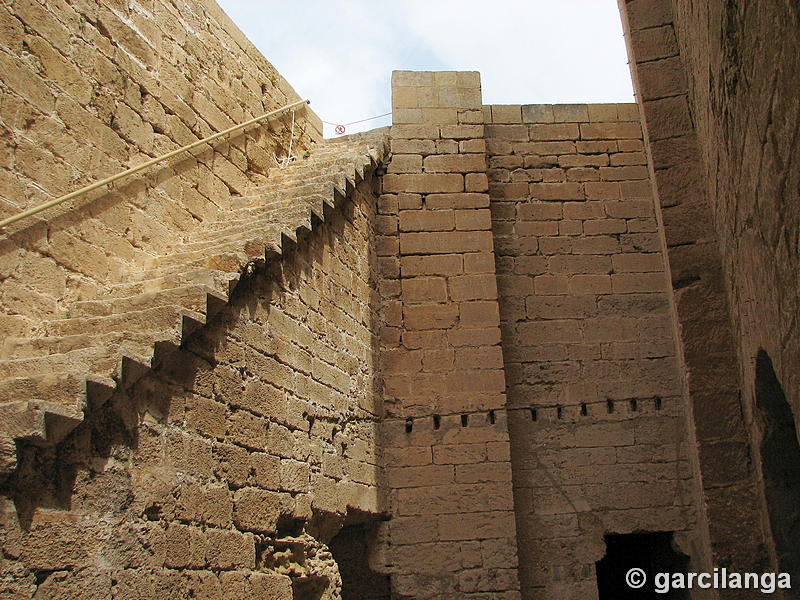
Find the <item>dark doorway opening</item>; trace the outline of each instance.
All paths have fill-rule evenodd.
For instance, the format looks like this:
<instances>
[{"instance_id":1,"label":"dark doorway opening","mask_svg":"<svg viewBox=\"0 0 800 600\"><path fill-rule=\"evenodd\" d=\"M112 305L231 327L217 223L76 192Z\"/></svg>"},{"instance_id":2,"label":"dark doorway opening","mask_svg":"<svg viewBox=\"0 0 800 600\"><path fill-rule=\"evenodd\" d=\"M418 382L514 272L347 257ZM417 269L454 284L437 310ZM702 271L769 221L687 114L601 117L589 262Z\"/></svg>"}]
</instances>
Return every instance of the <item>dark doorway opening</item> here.
<instances>
[{"instance_id":1,"label":"dark doorway opening","mask_svg":"<svg viewBox=\"0 0 800 600\"><path fill-rule=\"evenodd\" d=\"M329 548L338 566L342 582L342 600L391 600L391 589L389 576L372 571L369 565L369 547L374 537L374 530L369 522L344 526L330 542Z\"/></svg>"},{"instance_id":2,"label":"dark doorway opening","mask_svg":"<svg viewBox=\"0 0 800 600\"><path fill-rule=\"evenodd\" d=\"M673 547L673 532L649 532L628 534L609 534L605 536L607 552L604 558L596 563L596 571L599 594L599 600L635 600L651 599L689 600L687 590L671 590L666 593L656 593L654 583L656 573L686 573L688 569L689 557L681 553ZM626 575L631 568L642 569L646 576L646 583L639 589L634 589L626 583Z\"/></svg>"},{"instance_id":3,"label":"dark doorway opening","mask_svg":"<svg viewBox=\"0 0 800 600\"><path fill-rule=\"evenodd\" d=\"M771 360L765 351L759 350L756 362L756 403L763 433L760 449L766 501L778 562L778 567L781 571L790 573L794 578L800 576L800 449L794 417L781 385L774 371Z\"/></svg>"}]
</instances>

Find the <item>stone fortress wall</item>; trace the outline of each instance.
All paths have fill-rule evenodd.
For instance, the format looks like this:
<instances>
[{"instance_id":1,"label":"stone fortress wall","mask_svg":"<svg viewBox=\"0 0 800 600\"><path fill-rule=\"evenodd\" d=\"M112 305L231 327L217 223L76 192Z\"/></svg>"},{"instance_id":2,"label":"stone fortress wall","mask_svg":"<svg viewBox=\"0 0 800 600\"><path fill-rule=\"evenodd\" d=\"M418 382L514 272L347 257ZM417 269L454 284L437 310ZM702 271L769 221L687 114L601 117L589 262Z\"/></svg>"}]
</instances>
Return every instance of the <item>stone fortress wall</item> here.
<instances>
[{"instance_id":1,"label":"stone fortress wall","mask_svg":"<svg viewBox=\"0 0 800 600\"><path fill-rule=\"evenodd\" d=\"M496 105L484 107L490 185L506 375L514 491L524 596L591 598L597 588L594 564L606 554L605 533L629 534L638 531L671 531L685 554L696 557L703 543L695 529L699 503L691 443L682 395L664 263L637 106L633 104L590 105Z\"/></svg>"},{"instance_id":2,"label":"stone fortress wall","mask_svg":"<svg viewBox=\"0 0 800 600\"><path fill-rule=\"evenodd\" d=\"M20 443L17 469L5 485L2 513L3 572L0 596L7 598L241 598L313 597L313 590L342 585L327 545L343 525L361 527L361 515L382 513L379 497L378 396L375 334L378 305L370 287L376 264L370 227L374 219L375 196L368 189L355 192L350 212L332 217L307 240L306 246L267 271L257 271L240 284L229 305L162 364L126 390L117 391L102 408L86 413L86 419L57 447Z\"/></svg>"},{"instance_id":3,"label":"stone fortress wall","mask_svg":"<svg viewBox=\"0 0 800 600\"><path fill-rule=\"evenodd\" d=\"M391 134L392 161L383 180L382 246L388 271L383 298L389 303L383 336L384 418L387 486L393 518L389 523L390 563L397 574L393 588L398 597L480 597L515 598L519 592L506 393L490 207L479 74L475 72L396 72L392 79L393 124Z\"/></svg>"},{"instance_id":4,"label":"stone fortress wall","mask_svg":"<svg viewBox=\"0 0 800 600\"><path fill-rule=\"evenodd\" d=\"M771 436L770 411L763 388L766 371L782 385L787 406L781 419L788 427L800 412L800 332L795 324L800 313L797 283L800 266L798 235L800 228L800 149L798 145L798 104L795 92L800 84L797 31L800 10L796 4L768 3L755 12L742 7L675 1L672 16L697 138L701 181L705 184L725 277L722 284L730 307L736 361L729 378L741 381L744 428L751 443L754 477L758 483L776 478L770 463L784 464L787 455L773 457L767 441ZM759 512L753 517L776 541L777 551L766 545L770 559L800 568L797 556L789 560L785 548L797 545L798 515L779 499L768 497L758 498ZM797 489L798 475L794 473L792 488Z\"/></svg>"},{"instance_id":5,"label":"stone fortress wall","mask_svg":"<svg viewBox=\"0 0 800 600\"><path fill-rule=\"evenodd\" d=\"M594 598L608 536L663 531L694 568L792 570L798 558L790 543L798 478L785 465L798 447L792 413L797 414L796 298L797 114L789 92L797 75L798 13L791 5L750 8L665 0L620 0L639 105L483 106L478 72L394 72L393 127L386 131L323 143L319 119L308 109L296 111L295 166L276 170L272 154L286 155L291 117L287 113L245 134L11 227L0 238L3 424L0 428L0 598L473 598ZM28 0L0 6L0 124L4 129L0 202L3 217L299 98L213 2ZM767 57L750 30L765 31L775 21L781 46ZM782 65L771 79L755 67L761 59Z\"/></svg>"},{"instance_id":6,"label":"stone fortress wall","mask_svg":"<svg viewBox=\"0 0 800 600\"><path fill-rule=\"evenodd\" d=\"M60 1L5 3L0 11L2 26L2 105L3 149L0 170L3 192L0 215L6 217L301 98L263 57L213 1L170 2L163 0L139 2ZM64 208L10 227L2 243L3 325L8 334L23 336L41 331L41 320L65 317L70 302L92 299L132 274L151 267L158 256L168 253L183 236L223 211L254 182L262 181L274 163L272 152L285 156L290 118L286 114L266 127L164 165L142 176L121 182L115 189L98 191ZM312 112L300 112L298 152L321 137L321 122Z\"/></svg>"},{"instance_id":7,"label":"stone fortress wall","mask_svg":"<svg viewBox=\"0 0 800 600\"><path fill-rule=\"evenodd\" d=\"M795 100L778 100L794 88L798 16L797 6L768 4L749 11L739 4L632 1L619 2L642 119L674 292L674 316L679 337L690 416L694 423L713 564L736 564L757 570L766 564L797 572L797 512L790 508L800 497L800 480L795 468L800 456L797 439L798 387L796 380L800 358L794 321L797 313L796 259L797 220L796 149L797 114Z\"/></svg>"}]
</instances>

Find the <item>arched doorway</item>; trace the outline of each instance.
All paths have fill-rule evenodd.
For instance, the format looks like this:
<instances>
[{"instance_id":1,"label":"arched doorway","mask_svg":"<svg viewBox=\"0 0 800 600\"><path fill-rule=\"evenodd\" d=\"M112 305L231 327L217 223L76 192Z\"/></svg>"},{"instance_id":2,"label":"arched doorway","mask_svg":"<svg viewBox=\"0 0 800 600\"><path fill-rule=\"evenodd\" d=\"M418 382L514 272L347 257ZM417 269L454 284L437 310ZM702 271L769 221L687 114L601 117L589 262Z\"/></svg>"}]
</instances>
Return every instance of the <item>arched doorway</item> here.
<instances>
[{"instance_id":1,"label":"arched doorway","mask_svg":"<svg viewBox=\"0 0 800 600\"><path fill-rule=\"evenodd\" d=\"M769 519L773 535L778 562L778 568L795 576L800 575L800 449L794 417L781 385L774 371L771 359L764 350L759 350L756 362L756 405L762 433L760 445L764 489Z\"/></svg>"}]
</instances>

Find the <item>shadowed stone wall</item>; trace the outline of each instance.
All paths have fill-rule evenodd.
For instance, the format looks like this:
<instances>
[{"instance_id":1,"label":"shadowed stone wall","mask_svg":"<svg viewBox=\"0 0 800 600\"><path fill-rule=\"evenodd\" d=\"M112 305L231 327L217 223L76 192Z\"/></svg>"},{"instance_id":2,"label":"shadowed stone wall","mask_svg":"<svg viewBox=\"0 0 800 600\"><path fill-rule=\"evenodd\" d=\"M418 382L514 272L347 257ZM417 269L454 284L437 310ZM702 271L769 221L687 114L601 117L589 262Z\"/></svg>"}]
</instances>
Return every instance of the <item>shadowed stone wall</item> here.
<instances>
[{"instance_id":1,"label":"shadowed stone wall","mask_svg":"<svg viewBox=\"0 0 800 600\"><path fill-rule=\"evenodd\" d=\"M340 574L327 546L347 518L369 523L383 510L379 503L380 455L377 424L381 411L377 366L378 302L373 228L376 199L369 181L362 184L340 214L333 213L293 253L241 281L230 304L168 359L126 391L116 393L103 408L94 411L55 449L21 443L18 468L2 487L0 596L7 598L137 599L188 598L294 599L339 597Z\"/></svg>"},{"instance_id":2,"label":"shadowed stone wall","mask_svg":"<svg viewBox=\"0 0 800 600\"><path fill-rule=\"evenodd\" d=\"M756 398L757 360L760 350L767 353L790 406L794 423L800 423L800 348L798 276L800 272L800 111L797 98L800 81L800 9L796 2L730 3L681 0L673 2L676 39L684 66L690 104L699 142L702 172L720 248L738 356L737 369L742 391L744 418L749 435L754 466L759 481L763 483L761 441L770 434L770 425L759 412ZM771 532L767 517L770 507L767 499L760 518L768 539L773 536L783 537L787 531ZM772 541L767 541L772 564L776 562Z\"/></svg>"},{"instance_id":3,"label":"shadowed stone wall","mask_svg":"<svg viewBox=\"0 0 800 600\"><path fill-rule=\"evenodd\" d=\"M776 553L768 517L759 447L770 426L756 410L756 358L762 348L775 360L775 372L797 420L798 337L795 324L797 313L797 239L798 233L797 144L798 118L796 92L797 7L789 3L707 3L634 0L620 3L631 59L632 71L643 118L671 272L679 331L695 428L714 564L742 570L777 570Z\"/></svg>"},{"instance_id":4,"label":"shadowed stone wall","mask_svg":"<svg viewBox=\"0 0 800 600\"><path fill-rule=\"evenodd\" d=\"M334 599L362 574L374 581L376 598L595 598L595 564L605 554L603 535L669 531L694 567L774 571L789 546L770 498L784 498L774 447L789 448L798 409L798 103L798 14L796 3L694 2L690 0L620 0L639 105L482 106L479 75L473 72L396 72L393 76L392 158L382 178L327 180L313 170L363 168L332 145L296 177L267 179L268 168L287 151L289 115L255 131L14 227L0 238L1 387L41 428L2 439L5 461L0 504L0 596L18 598L220 598ZM212 2L25 0L0 6L0 216L6 216L298 98L295 93ZM72 405L76 394L57 377L62 366L87 390L81 344L105 324L132 314L137 345L181 346L163 360L125 358L131 380L91 382L107 406L77 404L61 436L46 439L38 391L57 388ZM181 243L188 266L201 272L192 336L181 319L179 336L161 340L142 311L114 313L119 304L144 302L156 266L181 277ZM248 227L269 228L272 200L292 227L267 241L249 237ZM297 152L320 138L320 122L311 112L298 113ZM200 283L224 273L241 281L231 297L206 293ZM113 296L137 275L137 295ZM220 311L201 327L209 299ZM240 238L223 227L239 215ZM41 389L23 377L35 364ZM69 310L100 311L83 321ZM269 196L270 183L288 195Z\"/></svg>"},{"instance_id":5,"label":"shadowed stone wall","mask_svg":"<svg viewBox=\"0 0 800 600\"><path fill-rule=\"evenodd\" d=\"M507 387L515 504L523 598L596 598L598 592L595 565L606 553L604 534L673 531L680 550L696 560L700 552L697 524L699 491L694 478L694 450L684 403L663 259L637 105L631 104L605 105L496 105L484 107L491 200Z\"/></svg>"}]
</instances>

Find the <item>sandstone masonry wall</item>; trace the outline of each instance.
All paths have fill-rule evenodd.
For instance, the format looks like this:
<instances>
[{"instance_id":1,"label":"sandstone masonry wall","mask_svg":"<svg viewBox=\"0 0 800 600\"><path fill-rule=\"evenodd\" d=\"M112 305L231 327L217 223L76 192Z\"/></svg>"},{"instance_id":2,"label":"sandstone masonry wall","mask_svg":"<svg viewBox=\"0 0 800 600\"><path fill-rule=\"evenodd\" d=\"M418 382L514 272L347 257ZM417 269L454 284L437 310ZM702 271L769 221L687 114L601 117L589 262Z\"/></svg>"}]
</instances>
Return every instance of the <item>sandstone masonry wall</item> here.
<instances>
[{"instance_id":1,"label":"sandstone masonry wall","mask_svg":"<svg viewBox=\"0 0 800 600\"><path fill-rule=\"evenodd\" d=\"M6 217L300 98L212 0L173 3L163 0L101 2L94 0L21 1L0 6L0 216ZM116 189L100 191L11 226L0 242L0 330L4 335L25 336L37 334L42 319L65 318L72 302L100 297L107 286L152 265L203 220L213 219L254 181L262 181L273 161L272 151L285 156L291 118L285 114L281 119L217 145L214 150L206 148L120 183ZM300 152L321 135L321 122L309 111L300 111L295 149Z\"/></svg>"},{"instance_id":2,"label":"sandstone masonry wall","mask_svg":"<svg viewBox=\"0 0 800 600\"><path fill-rule=\"evenodd\" d=\"M686 83L700 145L703 172L721 248L727 280L726 284L739 347L739 365L748 419L752 419L756 354L764 348L771 358L798 421L800 403L800 334L794 324L800 309L796 275L800 272L800 254L797 241L800 234L800 151L798 128L800 118L795 91L800 87L800 13L796 4L764 3L749 9L733 4L680 0L673 2L676 43L685 66Z\"/></svg>"},{"instance_id":3,"label":"sandstone masonry wall","mask_svg":"<svg viewBox=\"0 0 800 600\"><path fill-rule=\"evenodd\" d=\"M761 569L770 562L770 541L762 491L757 470L758 453L747 425L752 405L752 381L747 397L738 374L743 363L752 375L755 357L736 356L739 344L728 291L732 275L725 270L725 243L715 227L715 208L730 201L733 196L716 200L716 191L706 185L706 167L702 150L711 131L698 131L698 111L693 107L686 75L691 59L683 56L677 42L673 4L669 0L619 2L631 58L632 73L643 120L657 202L657 214L661 220L673 289L675 312L686 375L686 386L695 430L711 548L710 564L741 570ZM746 326L758 337L767 329L755 321ZM773 342L790 333L791 328L768 334ZM758 316L758 322L773 323L768 311ZM772 293L768 286L758 293L767 299ZM763 256L763 248L752 256Z\"/></svg>"},{"instance_id":4,"label":"sandstone masonry wall","mask_svg":"<svg viewBox=\"0 0 800 600\"><path fill-rule=\"evenodd\" d=\"M800 333L796 325L800 307L797 283L800 264L800 117L796 95L800 84L800 8L794 3L761 3L753 8L718 2L673 1L676 44L680 51L692 114L697 131L702 172L720 248L736 344L745 423L749 434L754 465L761 487L766 476L762 471L762 440L771 433L756 400L756 358L760 350L769 355L797 426L800 422ZM787 525L769 524L769 509L787 513L788 509L769 506L765 498L761 519L768 538L784 538L783 546L796 547L794 540L799 517L784 513ZM783 568L800 569L796 555L792 564L784 563ZM767 542L771 555L773 542Z\"/></svg>"},{"instance_id":5,"label":"sandstone masonry wall","mask_svg":"<svg viewBox=\"0 0 800 600\"><path fill-rule=\"evenodd\" d=\"M603 534L671 530L684 553L697 558L698 491L693 479L693 452L682 395L665 271L637 106L633 104L605 105L494 105L485 107L491 202L507 389L515 504L523 597L595 598L598 591L594 565L606 552Z\"/></svg>"},{"instance_id":6,"label":"sandstone masonry wall","mask_svg":"<svg viewBox=\"0 0 800 600\"><path fill-rule=\"evenodd\" d=\"M387 562L391 565L393 593L399 598L519 598L519 589L504 375L488 189L479 74L474 72L400 72L392 73L392 160L383 182L378 215L381 292L383 299L382 368L385 384L383 424L389 512Z\"/></svg>"},{"instance_id":7,"label":"sandstone masonry wall","mask_svg":"<svg viewBox=\"0 0 800 600\"><path fill-rule=\"evenodd\" d=\"M151 599L178 597L297 600L338 599L344 579L375 582L374 599L595 598L604 534L669 530L696 568L763 571L778 557L763 488L759 444L765 428L755 409L755 353L766 350L797 415L800 340L798 315L798 13L794 6L669 0L620 0L639 105L483 106L477 72L394 72L392 82L394 123L388 172L360 181L383 152L320 143L321 122L310 110L297 111L295 154L312 149L306 168L267 178L274 156L287 154L290 116L16 225L0 235L0 388L6 401L0 428L0 598ZM0 218L9 215L299 98L211 0L17 0L0 5Z\"/></svg>"},{"instance_id":8,"label":"sandstone masonry wall","mask_svg":"<svg viewBox=\"0 0 800 600\"><path fill-rule=\"evenodd\" d=\"M57 448L20 444L18 469L4 485L0 521L0 598L138 599L185 598L289 599L338 597L339 571L327 546L346 519L368 524L379 512L380 457L377 439L381 397L378 377L378 310L374 179L361 184L339 214L334 212L279 263L257 271L240 283L230 304L165 362L125 392L117 392L103 410L93 411Z\"/></svg>"}]
</instances>

